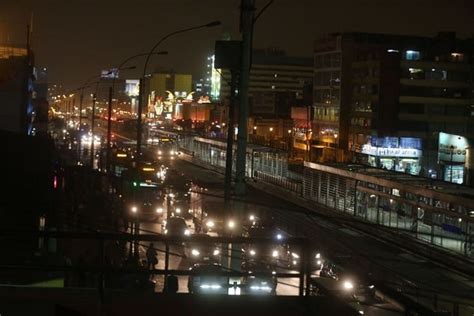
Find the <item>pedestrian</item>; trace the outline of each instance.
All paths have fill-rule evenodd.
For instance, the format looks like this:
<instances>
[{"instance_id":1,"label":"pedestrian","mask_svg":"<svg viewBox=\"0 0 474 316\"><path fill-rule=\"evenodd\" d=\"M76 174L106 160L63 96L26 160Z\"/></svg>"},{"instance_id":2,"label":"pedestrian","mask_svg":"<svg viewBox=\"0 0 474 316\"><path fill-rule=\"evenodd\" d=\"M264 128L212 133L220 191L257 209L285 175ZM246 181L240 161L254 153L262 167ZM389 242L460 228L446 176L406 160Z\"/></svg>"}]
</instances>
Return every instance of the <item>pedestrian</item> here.
<instances>
[{"instance_id":1,"label":"pedestrian","mask_svg":"<svg viewBox=\"0 0 474 316\"><path fill-rule=\"evenodd\" d=\"M158 264L157 253L156 249L154 248L154 244L152 243L151 242L146 252L148 270L155 269L155 265Z\"/></svg>"}]
</instances>

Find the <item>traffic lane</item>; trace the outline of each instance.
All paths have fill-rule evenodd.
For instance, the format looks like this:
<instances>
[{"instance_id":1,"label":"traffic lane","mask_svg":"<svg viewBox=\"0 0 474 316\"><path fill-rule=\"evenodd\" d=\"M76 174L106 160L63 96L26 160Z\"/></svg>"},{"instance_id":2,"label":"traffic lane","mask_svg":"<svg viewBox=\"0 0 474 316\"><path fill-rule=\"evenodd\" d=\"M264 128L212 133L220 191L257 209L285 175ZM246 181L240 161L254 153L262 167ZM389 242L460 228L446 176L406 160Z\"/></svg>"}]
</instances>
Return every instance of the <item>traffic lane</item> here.
<instances>
[{"instance_id":1,"label":"traffic lane","mask_svg":"<svg viewBox=\"0 0 474 316\"><path fill-rule=\"evenodd\" d=\"M417 281L426 288L435 289L440 292L449 293L454 290L460 293L472 293L472 286L468 285L469 280L462 276L451 277L441 268L426 269L425 260L419 257L415 260L400 255L405 253L399 249L378 240L374 240L371 236L365 236L342 226L338 223L334 223L329 219L319 217L307 216L308 210L266 192L249 187L247 198L248 204L268 205L268 207L260 206L259 209L268 211L290 226L289 233L309 236L313 243L326 250L330 257L336 257L351 270L358 271L362 270L363 275L372 274L378 269L382 270L380 274L382 280L395 272L399 277L394 278L397 282L401 277ZM224 176L184 161L180 161L184 171L202 179L205 183L222 185ZM449 282L442 284L438 283L439 275Z\"/></svg>"},{"instance_id":2,"label":"traffic lane","mask_svg":"<svg viewBox=\"0 0 474 316\"><path fill-rule=\"evenodd\" d=\"M173 270L186 270L192 265L185 256L184 250L184 246L174 244L169 246L168 251L169 251L168 262L168 269ZM154 247L157 251L158 255L157 254L158 263L154 268L164 270L166 265L166 247L164 243L154 243ZM140 229L140 234L161 233L162 229L161 223L153 222L140 222ZM163 275L151 275L150 280L155 281L155 292L162 292L165 284ZM187 292L187 277L178 277L178 292ZM150 244L141 242L140 247L140 259L146 262L146 252Z\"/></svg>"}]
</instances>

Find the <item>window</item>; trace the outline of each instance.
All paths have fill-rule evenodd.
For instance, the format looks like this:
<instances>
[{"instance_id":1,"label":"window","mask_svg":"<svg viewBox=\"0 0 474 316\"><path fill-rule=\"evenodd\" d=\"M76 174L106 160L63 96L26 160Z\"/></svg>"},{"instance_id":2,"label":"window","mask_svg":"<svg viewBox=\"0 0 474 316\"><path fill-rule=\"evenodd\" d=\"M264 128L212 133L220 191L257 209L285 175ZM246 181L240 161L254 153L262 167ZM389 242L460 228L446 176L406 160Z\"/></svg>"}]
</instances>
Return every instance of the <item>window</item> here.
<instances>
[{"instance_id":1,"label":"window","mask_svg":"<svg viewBox=\"0 0 474 316\"><path fill-rule=\"evenodd\" d=\"M427 80L447 80L447 71L439 69L432 68L431 71L427 71L425 75Z\"/></svg>"},{"instance_id":2,"label":"window","mask_svg":"<svg viewBox=\"0 0 474 316\"><path fill-rule=\"evenodd\" d=\"M322 66L322 55L319 55L315 56L314 60L315 66L315 68L321 68Z\"/></svg>"},{"instance_id":3,"label":"window","mask_svg":"<svg viewBox=\"0 0 474 316\"><path fill-rule=\"evenodd\" d=\"M424 105L422 104L401 104L400 103L399 108L400 113L415 114L424 114Z\"/></svg>"},{"instance_id":4,"label":"window","mask_svg":"<svg viewBox=\"0 0 474 316\"><path fill-rule=\"evenodd\" d=\"M333 59L332 57L332 67L340 67L341 63L341 54L339 53L337 53L332 55Z\"/></svg>"},{"instance_id":5,"label":"window","mask_svg":"<svg viewBox=\"0 0 474 316\"><path fill-rule=\"evenodd\" d=\"M424 71L423 69L413 68L409 68L408 71L408 78L411 79L424 79Z\"/></svg>"},{"instance_id":6,"label":"window","mask_svg":"<svg viewBox=\"0 0 474 316\"><path fill-rule=\"evenodd\" d=\"M420 60L420 53L419 51L411 50L407 50L405 54L405 59L408 60Z\"/></svg>"},{"instance_id":7,"label":"window","mask_svg":"<svg viewBox=\"0 0 474 316\"><path fill-rule=\"evenodd\" d=\"M460 53L451 53L450 59L452 60L450 61L457 62L463 62L464 60L464 54Z\"/></svg>"}]
</instances>

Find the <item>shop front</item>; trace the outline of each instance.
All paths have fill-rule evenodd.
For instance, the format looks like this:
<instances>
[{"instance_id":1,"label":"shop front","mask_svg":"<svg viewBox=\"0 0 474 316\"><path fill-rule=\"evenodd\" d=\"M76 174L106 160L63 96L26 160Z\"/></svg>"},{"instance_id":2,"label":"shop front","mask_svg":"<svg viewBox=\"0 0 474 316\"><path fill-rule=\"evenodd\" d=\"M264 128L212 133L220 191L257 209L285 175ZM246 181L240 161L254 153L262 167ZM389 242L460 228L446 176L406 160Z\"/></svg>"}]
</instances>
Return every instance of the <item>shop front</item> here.
<instances>
[{"instance_id":1,"label":"shop front","mask_svg":"<svg viewBox=\"0 0 474 316\"><path fill-rule=\"evenodd\" d=\"M378 137L372 137L369 143L362 146L361 153L367 155L367 161L368 165L379 168L416 175L420 174L421 166L421 158L422 154L421 145L421 141L419 138L393 137L386 137L382 138Z\"/></svg>"}]
</instances>

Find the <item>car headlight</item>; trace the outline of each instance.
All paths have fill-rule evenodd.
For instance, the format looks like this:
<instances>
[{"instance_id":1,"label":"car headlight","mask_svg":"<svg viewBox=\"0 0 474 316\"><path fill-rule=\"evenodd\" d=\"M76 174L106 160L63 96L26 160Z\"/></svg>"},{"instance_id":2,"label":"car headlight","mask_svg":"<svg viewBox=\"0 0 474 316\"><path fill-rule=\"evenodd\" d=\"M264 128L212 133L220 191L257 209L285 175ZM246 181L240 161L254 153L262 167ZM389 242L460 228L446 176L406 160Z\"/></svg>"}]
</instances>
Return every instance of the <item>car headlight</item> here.
<instances>
[{"instance_id":1,"label":"car headlight","mask_svg":"<svg viewBox=\"0 0 474 316\"><path fill-rule=\"evenodd\" d=\"M218 256L220 253L221 252L217 249L216 248L213 252L214 257L215 256Z\"/></svg>"},{"instance_id":2,"label":"car headlight","mask_svg":"<svg viewBox=\"0 0 474 316\"><path fill-rule=\"evenodd\" d=\"M208 220L210 221L207 221L206 226L210 228L211 228L215 226L215 224L212 220Z\"/></svg>"},{"instance_id":3,"label":"car headlight","mask_svg":"<svg viewBox=\"0 0 474 316\"><path fill-rule=\"evenodd\" d=\"M274 250L272 253L272 257L276 258L276 256L277 258L279 254L277 250Z\"/></svg>"},{"instance_id":4,"label":"car headlight","mask_svg":"<svg viewBox=\"0 0 474 316\"><path fill-rule=\"evenodd\" d=\"M256 255L256 251L254 250L250 250L250 252L249 252L251 256L255 256Z\"/></svg>"},{"instance_id":5,"label":"car headlight","mask_svg":"<svg viewBox=\"0 0 474 316\"><path fill-rule=\"evenodd\" d=\"M216 290L221 288L222 287L218 284L203 284L199 286L201 287L199 288L204 289L209 289Z\"/></svg>"},{"instance_id":6,"label":"car headlight","mask_svg":"<svg viewBox=\"0 0 474 316\"><path fill-rule=\"evenodd\" d=\"M352 290L354 287L353 283L351 281L347 280L343 283L343 288L346 290Z\"/></svg>"},{"instance_id":7,"label":"car headlight","mask_svg":"<svg viewBox=\"0 0 474 316\"><path fill-rule=\"evenodd\" d=\"M184 231L184 235L189 236L191 233L189 229L185 229Z\"/></svg>"},{"instance_id":8,"label":"car headlight","mask_svg":"<svg viewBox=\"0 0 474 316\"><path fill-rule=\"evenodd\" d=\"M199 256L200 254L201 253L197 250L196 249L192 249L191 253L192 253L193 256Z\"/></svg>"},{"instance_id":9,"label":"car headlight","mask_svg":"<svg viewBox=\"0 0 474 316\"><path fill-rule=\"evenodd\" d=\"M255 285L251 285L253 286L250 286L250 289L254 291L263 291L270 292L271 290L271 288L269 286L265 285L259 286Z\"/></svg>"}]
</instances>

